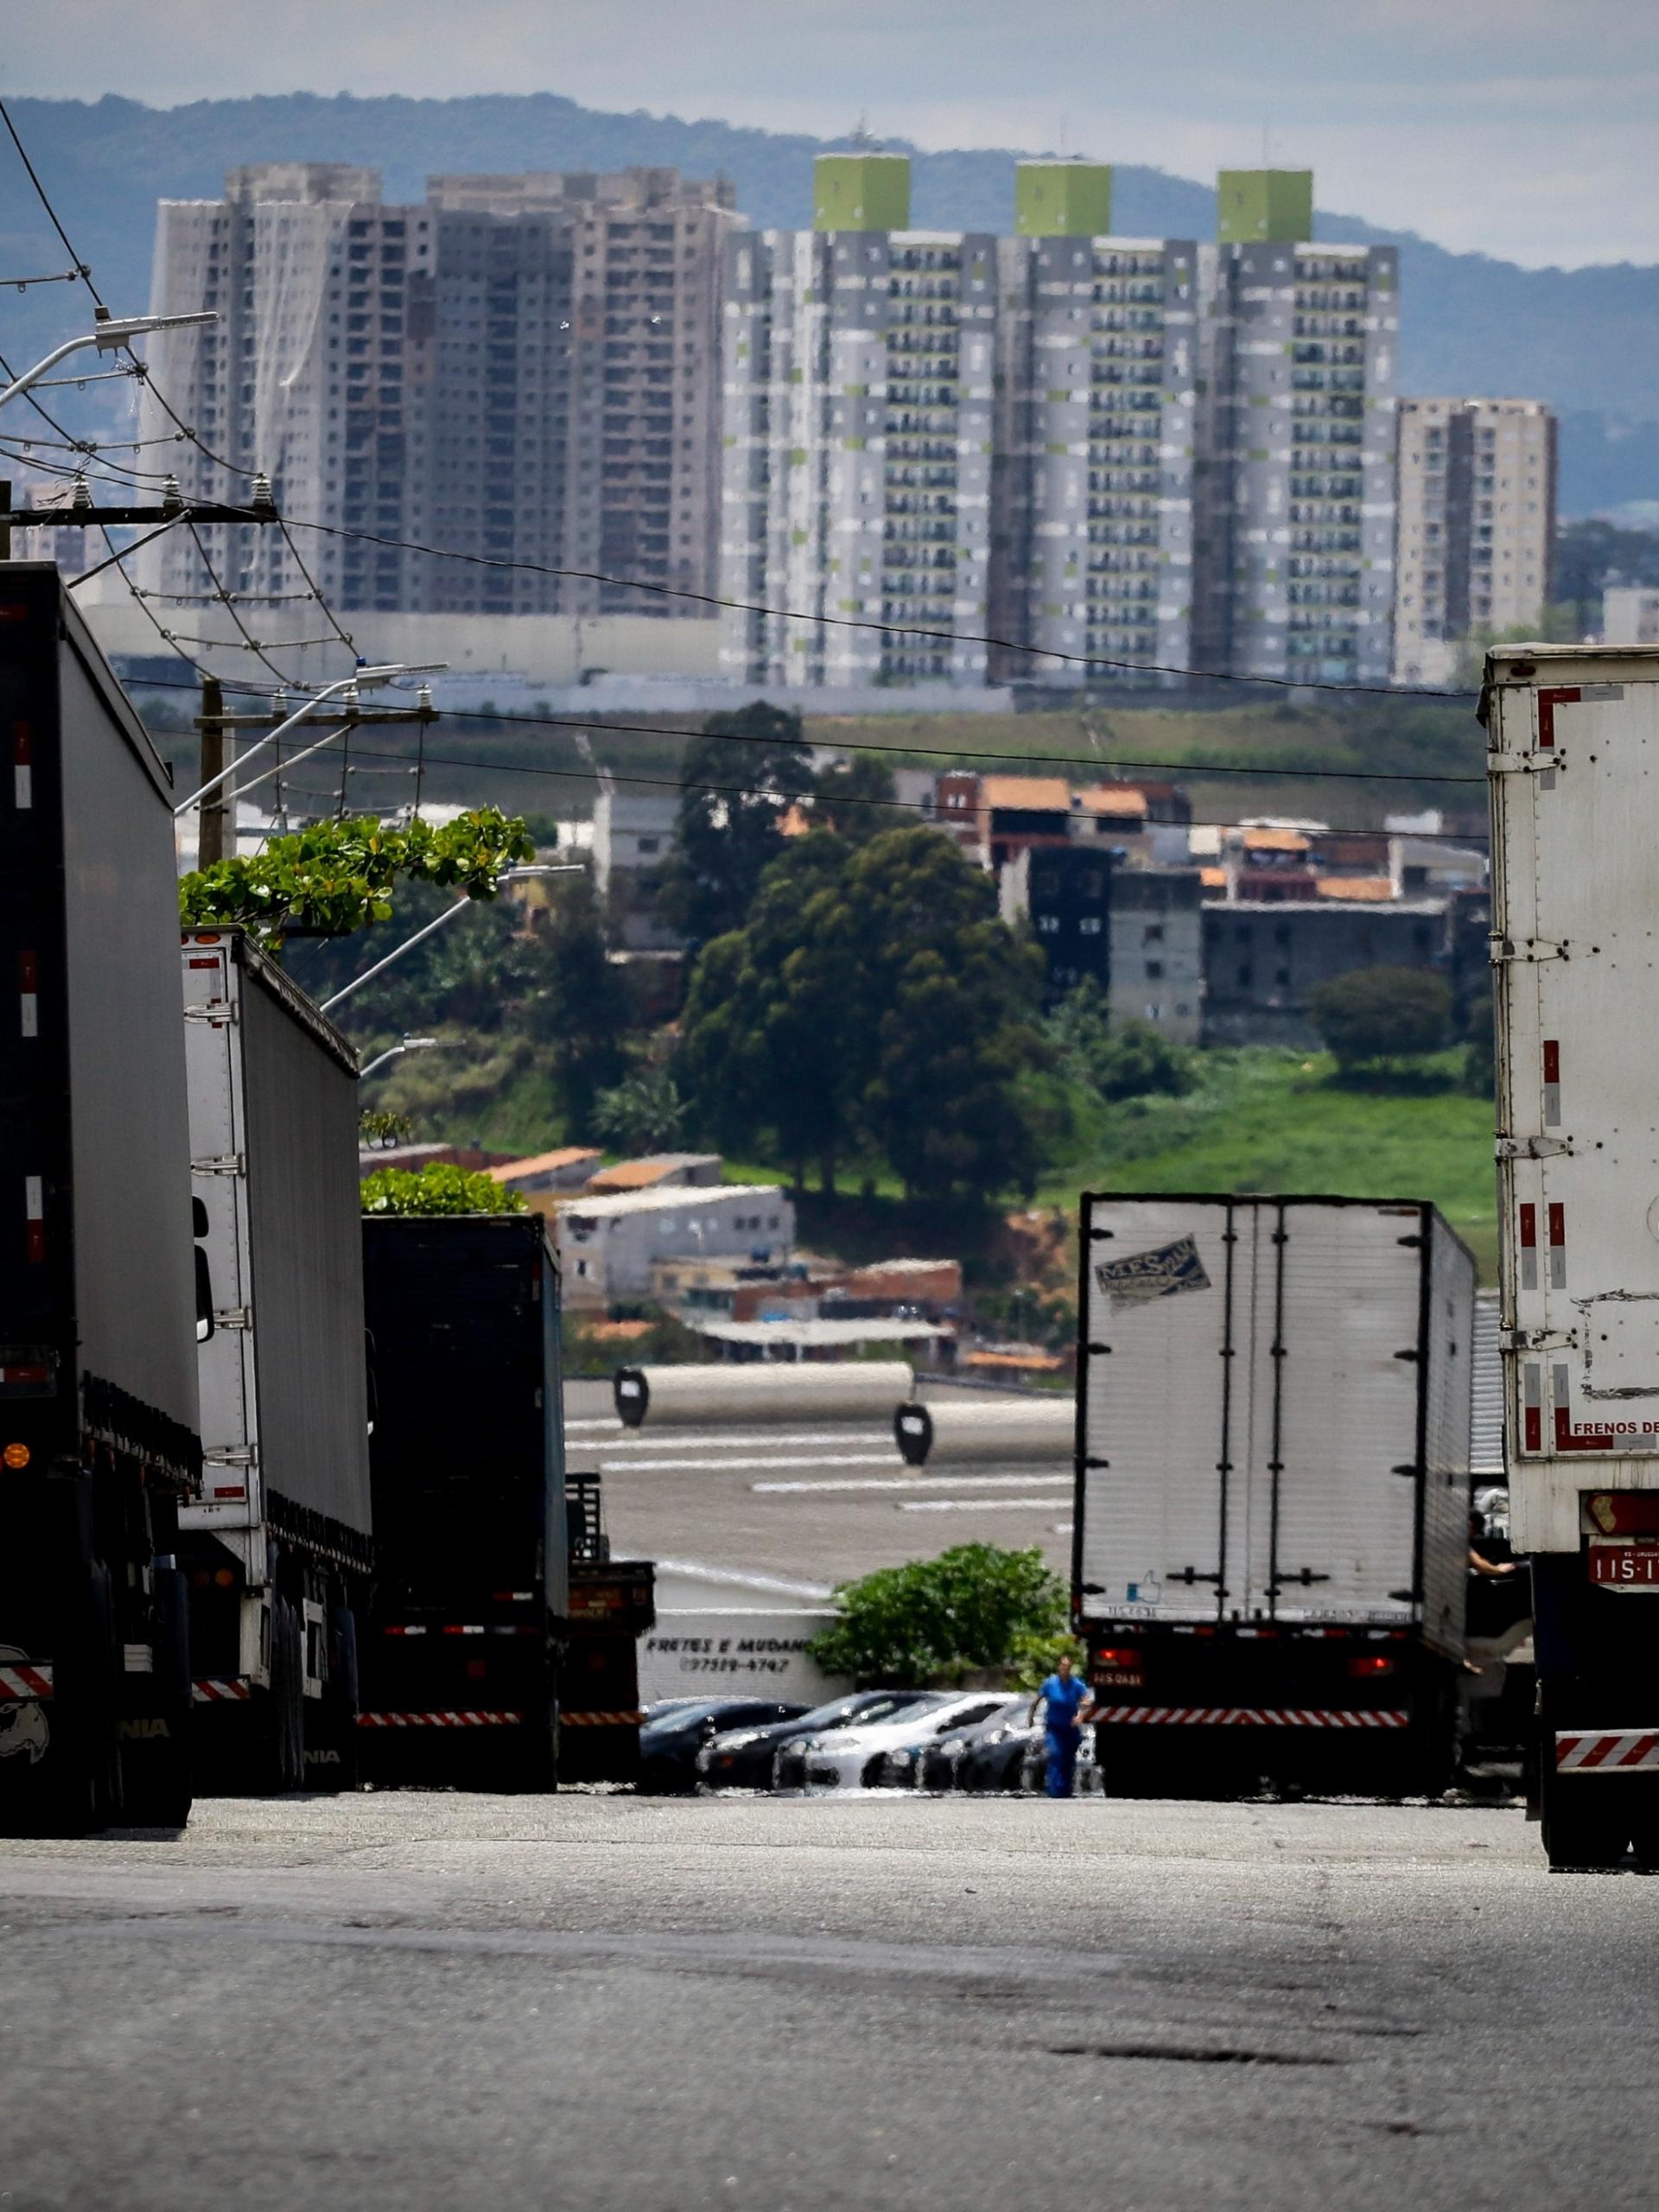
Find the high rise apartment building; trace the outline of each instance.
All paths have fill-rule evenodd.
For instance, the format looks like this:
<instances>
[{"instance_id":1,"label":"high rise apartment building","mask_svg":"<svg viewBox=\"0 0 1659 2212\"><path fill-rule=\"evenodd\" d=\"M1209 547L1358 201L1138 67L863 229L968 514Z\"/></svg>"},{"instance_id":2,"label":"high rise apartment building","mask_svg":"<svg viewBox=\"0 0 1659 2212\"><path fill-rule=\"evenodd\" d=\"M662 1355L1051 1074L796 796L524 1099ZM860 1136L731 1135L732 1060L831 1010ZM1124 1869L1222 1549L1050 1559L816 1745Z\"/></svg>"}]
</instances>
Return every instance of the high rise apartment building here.
<instances>
[{"instance_id":1,"label":"high rise apartment building","mask_svg":"<svg viewBox=\"0 0 1659 2212\"><path fill-rule=\"evenodd\" d=\"M1497 633L1536 623L1549 601L1556 502L1557 419L1542 402L1517 399L1427 398L1401 400L1398 467L1398 529L1394 680L1403 685L1442 685L1456 679L1459 643L1482 631Z\"/></svg>"},{"instance_id":2,"label":"high rise apartment building","mask_svg":"<svg viewBox=\"0 0 1659 2212\"><path fill-rule=\"evenodd\" d=\"M680 180L673 171L434 178L423 205L383 205L377 171L338 164L264 164L231 173L223 201L161 203L152 293L158 311L216 308L219 324L159 339L156 379L176 411L232 464L266 472L283 511L363 536L307 537L305 555L327 598L345 610L676 613L696 611L673 591L709 592L715 573L720 249L734 220L730 187ZM279 533L219 529L203 539L227 589L282 597L303 588ZM198 592L204 573L196 546L175 532L149 556L152 588ZM178 474L187 493L223 495L224 480L194 448L181 445ZM410 550L397 540L421 540L474 558L447 561ZM152 398L147 436L169 427Z\"/></svg>"},{"instance_id":3,"label":"high rise apartment building","mask_svg":"<svg viewBox=\"0 0 1659 2212\"><path fill-rule=\"evenodd\" d=\"M1203 253L1205 357L1198 525L1196 651L1200 666L1244 675L1341 683L1388 683L1392 663L1399 264L1395 249L1314 243L1311 172L1224 172L1218 181L1218 244Z\"/></svg>"},{"instance_id":4,"label":"high rise apartment building","mask_svg":"<svg viewBox=\"0 0 1659 2212\"><path fill-rule=\"evenodd\" d=\"M996 241L988 235L914 231L908 226L909 164L899 156L864 152L821 157L816 166L814 229L736 235L727 245L721 594L740 606L727 614L721 666L742 683L838 686L922 681L982 684L986 677L997 266Z\"/></svg>"},{"instance_id":5,"label":"high rise apartment building","mask_svg":"<svg viewBox=\"0 0 1659 2212\"><path fill-rule=\"evenodd\" d=\"M1027 162L1016 169L1015 236L1001 242L998 451L993 532L991 632L1009 645L992 649L992 673L1007 680L1059 684L1159 683L1158 670L1190 665L1198 339L1197 243L1112 236L1110 168L1081 162Z\"/></svg>"}]
</instances>

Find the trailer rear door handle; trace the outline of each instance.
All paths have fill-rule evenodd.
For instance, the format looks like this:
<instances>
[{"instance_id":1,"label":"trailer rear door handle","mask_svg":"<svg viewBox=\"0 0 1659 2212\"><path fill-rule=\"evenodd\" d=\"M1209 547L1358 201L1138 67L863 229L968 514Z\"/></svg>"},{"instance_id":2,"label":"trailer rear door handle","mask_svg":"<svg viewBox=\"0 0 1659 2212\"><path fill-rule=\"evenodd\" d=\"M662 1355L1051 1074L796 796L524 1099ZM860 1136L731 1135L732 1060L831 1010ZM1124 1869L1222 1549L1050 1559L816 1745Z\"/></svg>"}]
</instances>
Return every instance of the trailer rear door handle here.
<instances>
[{"instance_id":1,"label":"trailer rear door handle","mask_svg":"<svg viewBox=\"0 0 1659 2212\"><path fill-rule=\"evenodd\" d=\"M1573 1148L1572 1138L1541 1135L1528 1137L1498 1136L1495 1141L1495 1158L1498 1160L1540 1159L1572 1154Z\"/></svg>"}]
</instances>

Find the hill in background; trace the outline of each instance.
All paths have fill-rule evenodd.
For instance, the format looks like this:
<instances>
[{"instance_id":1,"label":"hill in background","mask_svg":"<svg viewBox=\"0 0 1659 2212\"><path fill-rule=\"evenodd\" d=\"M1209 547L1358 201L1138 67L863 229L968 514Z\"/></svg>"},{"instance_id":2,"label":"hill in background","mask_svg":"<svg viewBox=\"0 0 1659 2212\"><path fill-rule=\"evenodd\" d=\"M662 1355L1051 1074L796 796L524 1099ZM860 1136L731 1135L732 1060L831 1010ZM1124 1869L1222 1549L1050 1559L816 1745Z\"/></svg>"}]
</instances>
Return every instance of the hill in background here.
<instances>
[{"instance_id":1,"label":"hill in background","mask_svg":"<svg viewBox=\"0 0 1659 2212\"><path fill-rule=\"evenodd\" d=\"M809 219L810 160L829 141L669 116L598 112L551 93L431 100L289 95L155 109L112 95L95 103L16 99L10 109L71 235L118 311L134 312L148 301L156 198L219 196L226 168L275 158L349 160L380 166L389 198L422 198L430 172L671 166L690 175L726 175L736 183L739 205L757 226L801 226ZM1485 392L1546 398L1563 416L1561 509L1568 516L1659 498L1659 397L1650 365L1659 352L1659 269L1629 265L1535 271L1324 212L1315 221L1321 238L1399 244L1404 264L1401 387L1408 392ZM1011 219L1014 151L911 151L914 163L913 218L919 226L1005 228ZM1208 187L1141 165L1117 168L1114 226L1123 235L1213 236L1214 197ZM5 272L54 269L62 257L20 173L0 168L0 249ZM57 286L6 298L0 341L6 356L44 351L64 330L65 296Z\"/></svg>"}]
</instances>

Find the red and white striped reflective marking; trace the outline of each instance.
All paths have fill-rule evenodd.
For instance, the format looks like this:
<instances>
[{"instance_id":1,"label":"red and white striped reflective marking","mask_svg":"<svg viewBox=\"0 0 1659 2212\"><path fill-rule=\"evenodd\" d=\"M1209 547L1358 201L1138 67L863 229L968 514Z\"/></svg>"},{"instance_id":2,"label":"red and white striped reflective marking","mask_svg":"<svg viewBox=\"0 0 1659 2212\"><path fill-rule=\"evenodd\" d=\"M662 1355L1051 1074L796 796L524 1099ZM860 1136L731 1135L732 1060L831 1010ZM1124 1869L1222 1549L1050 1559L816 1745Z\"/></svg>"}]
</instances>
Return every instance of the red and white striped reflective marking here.
<instances>
[{"instance_id":1,"label":"red and white striped reflective marking","mask_svg":"<svg viewBox=\"0 0 1659 2212\"><path fill-rule=\"evenodd\" d=\"M1555 1763L1558 1772L1624 1772L1659 1770L1659 1729L1610 1731L1558 1731L1555 1735Z\"/></svg>"},{"instance_id":2,"label":"red and white striped reflective marking","mask_svg":"<svg viewBox=\"0 0 1659 2212\"><path fill-rule=\"evenodd\" d=\"M1321 1710L1281 1708L1224 1708L1120 1707L1095 1708L1094 1720L1116 1725L1245 1726L1331 1728L1404 1728L1409 1724L1409 1713L1403 1710Z\"/></svg>"},{"instance_id":3,"label":"red and white striped reflective marking","mask_svg":"<svg viewBox=\"0 0 1659 2212\"><path fill-rule=\"evenodd\" d=\"M194 1678L192 1686L193 1702L200 1704L248 1700L251 1695L251 1683L245 1678Z\"/></svg>"},{"instance_id":4,"label":"red and white striped reflective marking","mask_svg":"<svg viewBox=\"0 0 1659 2212\"><path fill-rule=\"evenodd\" d=\"M643 1725L646 1718L643 1711L636 1710L575 1712L560 1712L560 1726L572 1727L590 1726L632 1726Z\"/></svg>"},{"instance_id":5,"label":"red and white striped reflective marking","mask_svg":"<svg viewBox=\"0 0 1659 2212\"><path fill-rule=\"evenodd\" d=\"M460 1712L363 1713L357 1716L359 1726L371 1728L397 1728L432 1727L455 1728L519 1725L525 1716L516 1712Z\"/></svg>"},{"instance_id":6,"label":"red and white striped reflective marking","mask_svg":"<svg viewBox=\"0 0 1659 2212\"><path fill-rule=\"evenodd\" d=\"M14 798L16 808L21 810L32 810L32 728L27 721L18 721L13 723Z\"/></svg>"},{"instance_id":7,"label":"red and white striped reflective marking","mask_svg":"<svg viewBox=\"0 0 1659 2212\"><path fill-rule=\"evenodd\" d=\"M1541 1452L1542 1449L1541 1415L1541 1366L1536 1363L1526 1363L1523 1367L1523 1448L1529 1452Z\"/></svg>"},{"instance_id":8,"label":"red and white striped reflective marking","mask_svg":"<svg viewBox=\"0 0 1659 2212\"><path fill-rule=\"evenodd\" d=\"M1566 1245L1564 1205L1553 1201L1547 1207L1548 1246L1549 1287L1555 1289L1566 1288Z\"/></svg>"},{"instance_id":9,"label":"red and white striped reflective marking","mask_svg":"<svg viewBox=\"0 0 1659 2212\"><path fill-rule=\"evenodd\" d=\"M38 1038L38 966L36 955L33 950L24 950L19 953L20 1034L26 1040Z\"/></svg>"},{"instance_id":10,"label":"red and white striped reflective marking","mask_svg":"<svg viewBox=\"0 0 1659 2212\"><path fill-rule=\"evenodd\" d=\"M50 1664L11 1663L0 1667L0 1701L48 1700L54 1697L54 1667Z\"/></svg>"},{"instance_id":11,"label":"red and white striped reflective marking","mask_svg":"<svg viewBox=\"0 0 1659 2212\"><path fill-rule=\"evenodd\" d=\"M1537 1287L1537 1236L1536 1205L1531 1203L1522 1203L1518 1209L1518 1246L1522 1289L1535 1290Z\"/></svg>"},{"instance_id":12,"label":"red and white striped reflective marking","mask_svg":"<svg viewBox=\"0 0 1659 2212\"><path fill-rule=\"evenodd\" d=\"M1546 1039L1542 1043L1543 1122L1546 1128L1559 1126L1560 1116L1560 1048L1558 1040Z\"/></svg>"},{"instance_id":13,"label":"red and white striped reflective marking","mask_svg":"<svg viewBox=\"0 0 1659 2212\"><path fill-rule=\"evenodd\" d=\"M45 1255L43 1178L37 1175L25 1175L26 1258L31 1264L43 1261Z\"/></svg>"}]
</instances>

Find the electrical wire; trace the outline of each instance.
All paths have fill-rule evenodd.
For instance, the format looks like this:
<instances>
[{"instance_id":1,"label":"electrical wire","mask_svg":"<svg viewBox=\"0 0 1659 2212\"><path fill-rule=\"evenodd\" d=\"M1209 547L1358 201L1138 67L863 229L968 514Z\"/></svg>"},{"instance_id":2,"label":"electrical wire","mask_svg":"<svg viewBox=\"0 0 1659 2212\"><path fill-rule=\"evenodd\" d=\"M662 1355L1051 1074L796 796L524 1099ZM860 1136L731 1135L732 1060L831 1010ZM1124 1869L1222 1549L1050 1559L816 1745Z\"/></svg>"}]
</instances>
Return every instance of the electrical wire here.
<instances>
[{"instance_id":1,"label":"electrical wire","mask_svg":"<svg viewBox=\"0 0 1659 2212\"><path fill-rule=\"evenodd\" d=\"M105 304L92 276L91 270L76 251L38 175L12 120L4 99L0 98L0 118L45 212L74 267L74 273L86 285L96 305L101 308Z\"/></svg>"},{"instance_id":2,"label":"electrical wire","mask_svg":"<svg viewBox=\"0 0 1659 2212\"><path fill-rule=\"evenodd\" d=\"M1014 753L992 750L887 744L868 740L836 740L821 746L820 750L957 761L980 760L1000 763L1005 773L1019 773L1019 766L1034 764L1212 776L1227 779L1337 780L1413 785L1485 785L1484 774L1382 772L1201 760L1193 761L1056 753ZM445 720L607 734L637 735L754 745L757 740L733 732L713 732L670 725L624 723L613 721L494 713L445 707L441 710ZM626 769L612 770L624 780L628 779Z\"/></svg>"}]
</instances>

